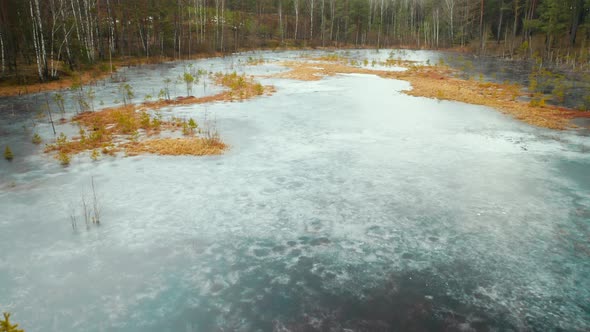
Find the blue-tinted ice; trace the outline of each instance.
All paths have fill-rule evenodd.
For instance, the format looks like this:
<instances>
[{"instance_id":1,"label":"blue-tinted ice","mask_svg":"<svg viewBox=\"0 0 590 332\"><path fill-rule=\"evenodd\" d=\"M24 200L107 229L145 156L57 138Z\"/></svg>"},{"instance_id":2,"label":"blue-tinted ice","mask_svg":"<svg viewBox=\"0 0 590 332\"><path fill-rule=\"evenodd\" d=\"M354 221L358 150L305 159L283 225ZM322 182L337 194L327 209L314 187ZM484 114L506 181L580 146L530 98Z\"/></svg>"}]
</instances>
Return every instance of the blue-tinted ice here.
<instances>
[{"instance_id":1,"label":"blue-tinted ice","mask_svg":"<svg viewBox=\"0 0 590 332\"><path fill-rule=\"evenodd\" d=\"M276 94L242 102L179 107L163 111L165 116L189 117L214 125L232 149L220 157L172 157L150 156L106 158L92 163L87 153L73 159L71 166L64 168L29 141L33 129L47 139L52 136L46 119L30 126L34 105L44 102L44 95L0 100L0 138L16 152L14 162L0 161L0 311L13 311L13 319L28 331L195 331L232 330L250 331L377 330L589 330L590 322L590 138L581 131L554 131L530 127L488 108L402 95L409 83L366 75L340 75L313 82L269 78L270 74L286 69L271 61L255 68L244 65L247 55L190 62L209 71L236 70L258 75L263 83L276 85ZM137 94L136 101L159 90L163 77L178 77L187 62L123 70ZM101 224L87 229L81 219L81 195L90 202L93 177L101 210ZM114 104L117 84L106 82L94 88L105 106ZM269 61L300 57L298 52L276 53L256 53ZM201 94L215 93L219 88L201 83L193 90ZM436 61L436 53L423 52L408 55ZM387 52L364 51L369 58L387 57ZM75 133L76 127L59 124L58 132ZM78 217L78 231L72 231L71 216ZM182 95L185 87L178 85L175 95Z\"/></svg>"}]
</instances>

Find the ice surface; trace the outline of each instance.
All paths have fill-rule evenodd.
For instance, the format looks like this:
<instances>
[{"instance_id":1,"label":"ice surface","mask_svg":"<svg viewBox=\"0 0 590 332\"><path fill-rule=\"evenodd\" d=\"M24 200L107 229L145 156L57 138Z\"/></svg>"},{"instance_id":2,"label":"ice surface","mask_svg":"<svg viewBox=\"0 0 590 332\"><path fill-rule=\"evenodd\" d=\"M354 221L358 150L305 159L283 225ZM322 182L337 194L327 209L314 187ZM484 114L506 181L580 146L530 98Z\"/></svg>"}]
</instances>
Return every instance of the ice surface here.
<instances>
[{"instance_id":1,"label":"ice surface","mask_svg":"<svg viewBox=\"0 0 590 332\"><path fill-rule=\"evenodd\" d=\"M225 330L311 330L327 326L337 329L472 329L590 330L590 171L590 138L574 131L558 132L530 127L488 108L407 96L399 92L410 84L369 75L339 75L312 82L268 78L269 74L285 70L275 61L300 58L300 52L265 52L192 62L194 66L212 71L238 70L267 77L260 80L277 88L276 94L242 102L177 107L163 113L213 122L232 150L219 157L174 157L148 156L107 158L93 163L87 155L76 157L66 169L33 145L21 126L32 118L33 110L11 113L12 104L25 105L21 99L1 99L6 108L0 114L0 136L4 144L10 144L17 157L12 163L0 160L0 311L10 311L26 331L210 331L222 326ZM159 89L163 77L177 77L188 62L124 69L123 74L139 96ZM84 228L81 214L81 195L90 200L93 176L101 210L101 225ZM115 102L116 83L105 82L94 88L106 106ZM245 65L248 56L262 56L270 62L254 67ZM48 124L40 121L35 129L46 138L51 136ZM79 230L72 232L70 216L78 217ZM39 95L24 98L32 105L42 103ZM67 125L58 125L58 131L75 130ZM432 59L426 55L418 52L417 60ZM182 96L184 87L179 84L177 94Z\"/></svg>"}]
</instances>

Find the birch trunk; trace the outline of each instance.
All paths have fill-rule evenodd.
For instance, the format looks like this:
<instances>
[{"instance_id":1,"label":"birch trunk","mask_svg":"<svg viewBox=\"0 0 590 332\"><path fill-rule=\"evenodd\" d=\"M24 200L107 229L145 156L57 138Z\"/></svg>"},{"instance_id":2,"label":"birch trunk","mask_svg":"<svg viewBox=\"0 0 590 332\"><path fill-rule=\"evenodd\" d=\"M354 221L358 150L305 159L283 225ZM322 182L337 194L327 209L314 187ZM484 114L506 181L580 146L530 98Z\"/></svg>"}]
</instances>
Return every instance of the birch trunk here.
<instances>
[{"instance_id":1,"label":"birch trunk","mask_svg":"<svg viewBox=\"0 0 590 332\"><path fill-rule=\"evenodd\" d=\"M310 41L314 40L313 39L313 26L314 8L314 0L310 0Z\"/></svg>"},{"instance_id":2,"label":"birch trunk","mask_svg":"<svg viewBox=\"0 0 590 332\"><path fill-rule=\"evenodd\" d=\"M41 57L40 52L40 48L38 40L38 36L36 18L34 14L33 5L33 4L32 0L29 2L30 8L30 13L32 21L33 43L36 57L36 61L38 72L38 76L41 82L44 78L42 72Z\"/></svg>"},{"instance_id":3,"label":"birch trunk","mask_svg":"<svg viewBox=\"0 0 590 332\"><path fill-rule=\"evenodd\" d=\"M47 69L48 69L47 64L47 56L43 32L43 27L40 12L39 0L35 0L35 11L36 19L38 27L38 41L40 45L42 72L43 78L45 78L48 76Z\"/></svg>"},{"instance_id":4,"label":"birch trunk","mask_svg":"<svg viewBox=\"0 0 590 332\"><path fill-rule=\"evenodd\" d=\"M5 54L3 36L1 28L0 30L0 41L1 59L1 71L3 75L5 72Z\"/></svg>"},{"instance_id":5,"label":"birch trunk","mask_svg":"<svg viewBox=\"0 0 590 332\"><path fill-rule=\"evenodd\" d=\"M297 40L298 36L298 31L299 13L299 0L293 0L294 7L295 13L295 24L294 39Z\"/></svg>"}]
</instances>

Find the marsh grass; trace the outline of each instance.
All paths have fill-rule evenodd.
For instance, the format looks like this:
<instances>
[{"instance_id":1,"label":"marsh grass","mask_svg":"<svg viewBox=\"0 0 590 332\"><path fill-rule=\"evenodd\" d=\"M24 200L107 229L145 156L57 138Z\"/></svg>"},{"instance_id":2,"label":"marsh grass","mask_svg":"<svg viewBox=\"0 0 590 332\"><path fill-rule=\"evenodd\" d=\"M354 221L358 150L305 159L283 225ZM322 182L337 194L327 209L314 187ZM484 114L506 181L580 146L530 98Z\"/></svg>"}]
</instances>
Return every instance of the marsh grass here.
<instances>
[{"instance_id":1,"label":"marsh grass","mask_svg":"<svg viewBox=\"0 0 590 332\"><path fill-rule=\"evenodd\" d=\"M223 143L217 134L213 137L197 137L175 138L163 138L146 140L138 142L132 142L125 144L124 148L129 155L136 155L146 153L164 155L192 155L196 156L211 155L218 155L223 153L227 146L224 142Z\"/></svg>"},{"instance_id":2,"label":"marsh grass","mask_svg":"<svg viewBox=\"0 0 590 332\"><path fill-rule=\"evenodd\" d=\"M246 61L246 64L252 66L260 65L264 63L266 62L262 56L257 58L255 57L250 56Z\"/></svg>"},{"instance_id":3,"label":"marsh grass","mask_svg":"<svg viewBox=\"0 0 590 332\"><path fill-rule=\"evenodd\" d=\"M463 79L458 77L450 67L437 65L433 66L420 66L410 63L405 64L407 71L385 71L351 66L337 61L333 62L313 63L297 61L290 61L281 63L292 70L291 71L274 75L274 77L313 81L320 80L324 77L344 73L356 73L376 75L385 78L398 79L410 82L412 86L411 90L404 91L407 95L464 102L469 104L489 106L525 122L536 126L554 129L565 129L572 126L570 120L575 117L590 117L589 113L541 103L532 103L519 101L518 97L527 95L519 84L506 84Z\"/></svg>"},{"instance_id":4,"label":"marsh grass","mask_svg":"<svg viewBox=\"0 0 590 332\"><path fill-rule=\"evenodd\" d=\"M194 119L181 119L173 117L166 122L157 110L168 106L199 104L220 101L244 100L265 94L271 94L276 90L271 86L263 86L252 77L234 72L211 74L214 82L228 89L218 94L197 98L192 96L170 99L169 90L170 81L164 81L165 86L160 93L158 100L152 101L147 100L141 104L135 105L130 103L134 96L132 87L125 83L119 84L119 93L124 105L104 109L94 112L83 112L73 117L72 121L80 125L79 136L68 139L63 133L57 137L55 143L46 145L45 152L56 152L56 157L64 166L70 163L70 155L88 151L92 160L99 160L98 150L104 155L114 155L118 152L124 152L128 155L143 153L153 153L171 155L191 155L220 154L226 147L215 130L205 128L203 132ZM153 139L149 137L160 134L162 130L173 131L181 130L185 137L180 139L164 138ZM204 75L203 71L198 71L196 75ZM156 113L151 115L148 110Z\"/></svg>"},{"instance_id":5,"label":"marsh grass","mask_svg":"<svg viewBox=\"0 0 590 332\"><path fill-rule=\"evenodd\" d=\"M91 192L89 196L86 192L82 192L80 196L80 205L71 204L69 219L73 232L78 232L78 222L79 212L81 213L81 217L87 230L90 230L91 226L99 226L101 222L101 212L98 198L95 184L94 177L91 177Z\"/></svg>"},{"instance_id":6,"label":"marsh grass","mask_svg":"<svg viewBox=\"0 0 590 332\"><path fill-rule=\"evenodd\" d=\"M221 100L231 101L236 100L243 100L258 96L265 94L271 94L276 90L271 86L264 86L260 83L255 81L253 77L242 74L240 75L235 72L230 73L217 73L213 75L213 78L216 83L230 89L215 96Z\"/></svg>"},{"instance_id":7,"label":"marsh grass","mask_svg":"<svg viewBox=\"0 0 590 332\"><path fill-rule=\"evenodd\" d=\"M186 154L193 155L218 154L226 148L218 135L212 138L208 137L193 137L201 132L196 121L191 118L187 120L173 117L170 121L163 121L159 115L151 116L144 110L136 110L134 105L124 106L106 109L96 112L87 112L79 114L73 118L81 127L79 135L70 139L62 133L56 138L55 144L46 145L45 152L56 152L56 157L64 167L71 162L71 155L91 150L90 156L92 160L99 160L99 150L104 155L114 155L118 152L125 151L127 155L135 155L142 151L146 153L158 153L170 155L181 155ZM187 138L183 140L163 139L152 140L148 138L159 134L162 130L171 131L181 130ZM171 145L167 149L163 146L167 144ZM141 140L146 140L151 143L145 143Z\"/></svg>"}]
</instances>

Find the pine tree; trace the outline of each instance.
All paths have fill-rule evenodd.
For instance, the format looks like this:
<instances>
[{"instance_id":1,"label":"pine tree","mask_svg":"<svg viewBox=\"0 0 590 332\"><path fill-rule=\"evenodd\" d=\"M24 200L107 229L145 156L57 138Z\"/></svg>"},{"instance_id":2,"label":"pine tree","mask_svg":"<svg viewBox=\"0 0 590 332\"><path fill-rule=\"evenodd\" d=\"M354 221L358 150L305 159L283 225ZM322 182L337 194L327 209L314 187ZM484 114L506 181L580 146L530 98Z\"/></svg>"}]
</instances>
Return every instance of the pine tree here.
<instances>
[{"instance_id":1,"label":"pine tree","mask_svg":"<svg viewBox=\"0 0 590 332\"><path fill-rule=\"evenodd\" d=\"M18 329L18 324L16 324L12 325L10 321L10 313L4 313L3 316L4 316L4 320L0 320L0 332L24 332L24 330L20 329Z\"/></svg>"}]
</instances>

